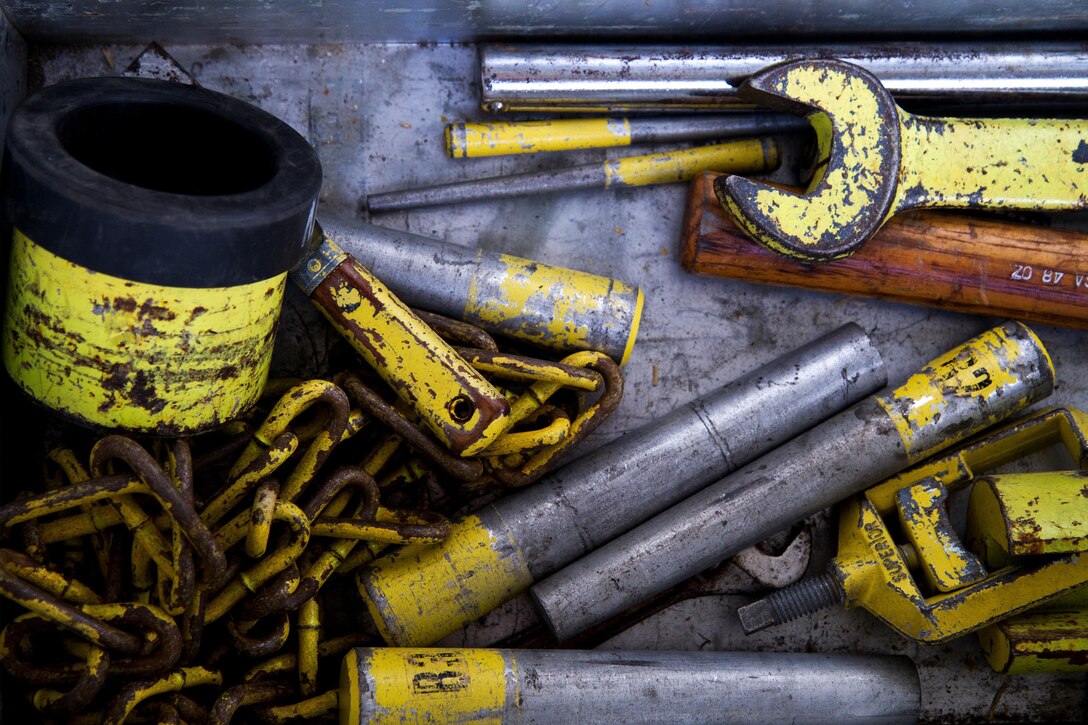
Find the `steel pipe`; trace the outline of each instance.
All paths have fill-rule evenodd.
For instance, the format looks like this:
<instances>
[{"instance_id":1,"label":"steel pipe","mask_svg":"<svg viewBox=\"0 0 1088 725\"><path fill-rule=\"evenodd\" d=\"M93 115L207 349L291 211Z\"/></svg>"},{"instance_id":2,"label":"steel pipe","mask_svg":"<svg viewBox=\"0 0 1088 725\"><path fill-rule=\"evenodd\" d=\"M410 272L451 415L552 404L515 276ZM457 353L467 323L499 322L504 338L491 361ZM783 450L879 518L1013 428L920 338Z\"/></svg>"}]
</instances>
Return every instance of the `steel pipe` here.
<instances>
[{"instance_id":1,"label":"steel pipe","mask_svg":"<svg viewBox=\"0 0 1088 725\"><path fill-rule=\"evenodd\" d=\"M1049 395L1054 383L1052 364L1042 344L1027 327L1010 321L969 341L929 363L898 388L867 399L772 451L533 586L530 592L546 624L561 642L675 585L751 545L891 475Z\"/></svg>"},{"instance_id":2,"label":"steel pipe","mask_svg":"<svg viewBox=\"0 0 1088 725\"><path fill-rule=\"evenodd\" d=\"M736 88L745 78L770 65L796 58L830 57L848 60L871 70L904 106L935 104L945 107L1033 107L1085 102L1088 92L1088 43L1067 41L1019 42L864 43L833 45L746 45L692 48L687 47L609 46L484 45L480 51L481 99L484 109L492 111L630 111L634 110L679 111L703 108L751 108L736 96Z\"/></svg>"},{"instance_id":3,"label":"steel pipe","mask_svg":"<svg viewBox=\"0 0 1088 725\"><path fill-rule=\"evenodd\" d=\"M642 723L914 723L921 708L919 675L909 657L829 654L481 649L406 649L358 648L348 653L343 663L340 693L343 725L377 722L424 722L573 723L604 722Z\"/></svg>"},{"instance_id":4,"label":"steel pipe","mask_svg":"<svg viewBox=\"0 0 1088 725\"><path fill-rule=\"evenodd\" d=\"M471 248L364 223L345 224L323 219L323 224L332 237L408 305L478 325L491 333L520 339L560 351L589 350L603 352L624 364L634 345L643 304L643 294L637 286L621 281L483 249Z\"/></svg>"},{"instance_id":5,"label":"steel pipe","mask_svg":"<svg viewBox=\"0 0 1088 725\"><path fill-rule=\"evenodd\" d=\"M450 539L436 546L411 546L376 561L358 575L359 590L386 642L403 646L431 644L527 589L531 584L669 506L881 387L887 381L881 358L862 329L851 323L774 361L569 464L529 488L494 502L455 523Z\"/></svg>"}]
</instances>

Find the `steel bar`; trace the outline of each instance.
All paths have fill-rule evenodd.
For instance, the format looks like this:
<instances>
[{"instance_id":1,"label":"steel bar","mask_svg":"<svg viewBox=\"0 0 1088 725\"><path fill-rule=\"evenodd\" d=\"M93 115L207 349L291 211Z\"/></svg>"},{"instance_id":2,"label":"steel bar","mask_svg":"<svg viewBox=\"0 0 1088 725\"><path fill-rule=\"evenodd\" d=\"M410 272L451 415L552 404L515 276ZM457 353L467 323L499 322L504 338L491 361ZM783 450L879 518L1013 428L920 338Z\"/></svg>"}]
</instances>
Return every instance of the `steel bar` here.
<instances>
[{"instance_id":1,"label":"steel bar","mask_svg":"<svg viewBox=\"0 0 1088 725\"><path fill-rule=\"evenodd\" d=\"M745 78L770 65L797 58L829 57L846 59L872 71L903 105L930 104L951 107L999 106L1003 108L1082 104L1088 99L1088 43L1067 41L965 42L930 43L868 43L829 45L742 45L723 47L590 46L584 47L533 45L485 45L480 49L481 98L484 109L492 111L625 111L634 110L679 111L703 108L742 108L751 107L736 96L736 88Z\"/></svg>"},{"instance_id":2,"label":"steel bar","mask_svg":"<svg viewBox=\"0 0 1088 725\"><path fill-rule=\"evenodd\" d=\"M434 547L410 547L376 561L359 575L360 591L387 643L420 646L433 643L528 588L531 584L660 511L881 387L887 378L879 355L861 328L850 323L601 448L569 464L521 492L497 501L456 522L449 540Z\"/></svg>"},{"instance_id":3,"label":"steel bar","mask_svg":"<svg viewBox=\"0 0 1088 725\"><path fill-rule=\"evenodd\" d=\"M407 304L468 322L496 334L513 337L561 351L588 350L603 352L623 364L633 348L644 299L640 288L626 282L482 249L471 248L359 222L340 223L335 220L322 220L332 237Z\"/></svg>"},{"instance_id":4,"label":"steel bar","mask_svg":"<svg viewBox=\"0 0 1088 725\"><path fill-rule=\"evenodd\" d=\"M802 519L884 479L1050 394L1054 383L1050 358L1034 334L1020 323L1007 323L967 342L928 364L897 389L878 394L839 414L616 539L532 587L531 593L545 622L560 641L624 611Z\"/></svg>"},{"instance_id":5,"label":"steel bar","mask_svg":"<svg viewBox=\"0 0 1088 725\"><path fill-rule=\"evenodd\" d=\"M805 131L811 127L805 119L789 114L761 112L735 114L648 117L621 117L478 123L456 123L447 126L445 137L447 154L455 158L465 158L625 146L634 144L705 140Z\"/></svg>"},{"instance_id":6,"label":"steel bar","mask_svg":"<svg viewBox=\"0 0 1088 725\"><path fill-rule=\"evenodd\" d=\"M359 648L348 653L343 665L341 699L342 724L394 721L459 722L483 720L499 723L585 723L590 722L669 723L914 723L921 707L919 675L909 657L831 654L483 649L405 649Z\"/></svg>"},{"instance_id":7,"label":"steel bar","mask_svg":"<svg viewBox=\"0 0 1088 725\"><path fill-rule=\"evenodd\" d=\"M464 181L428 187L368 195L365 201L370 213L381 213L415 208L583 189L625 187L688 181L701 171L716 171L741 174L757 174L775 169L781 160L778 145L772 138L761 137L673 151L614 159L599 163L581 164L560 169Z\"/></svg>"}]
</instances>

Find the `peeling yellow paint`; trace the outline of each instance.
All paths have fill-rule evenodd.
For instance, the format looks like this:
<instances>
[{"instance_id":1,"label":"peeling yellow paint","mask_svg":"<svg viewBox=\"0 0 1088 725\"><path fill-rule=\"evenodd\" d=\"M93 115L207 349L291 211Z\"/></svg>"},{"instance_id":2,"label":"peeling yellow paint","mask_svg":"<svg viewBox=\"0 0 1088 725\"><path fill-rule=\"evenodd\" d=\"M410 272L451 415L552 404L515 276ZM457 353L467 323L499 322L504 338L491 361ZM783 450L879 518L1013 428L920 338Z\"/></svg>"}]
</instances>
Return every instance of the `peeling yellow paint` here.
<instances>
[{"instance_id":1,"label":"peeling yellow paint","mask_svg":"<svg viewBox=\"0 0 1088 725\"><path fill-rule=\"evenodd\" d=\"M917 461L929 454L929 434L937 419L946 413L956 398L994 399L1012 394L1021 386L1017 371L1009 369L1009 364L1022 356L1021 344L998 326L935 359L891 393L877 396L876 400L893 422L912 461ZM1045 350L1034 334L1030 333L1050 369L1051 376L1054 369ZM996 422L996 417L979 422L979 429ZM978 406L979 410L985 410L987 406Z\"/></svg>"},{"instance_id":2,"label":"peeling yellow paint","mask_svg":"<svg viewBox=\"0 0 1088 725\"><path fill-rule=\"evenodd\" d=\"M500 723L506 703L506 669L503 654L498 650L457 648L397 649L376 648L362 651L353 684L368 694L373 711L366 713L365 719L351 722L364 722L376 725L408 722L425 723Z\"/></svg>"},{"instance_id":3,"label":"peeling yellow paint","mask_svg":"<svg viewBox=\"0 0 1088 725\"><path fill-rule=\"evenodd\" d=\"M605 277L560 267L556 267L509 255L501 255L497 263L506 266L497 283L474 276L469 284L463 319L494 327L510 335L549 347L563 349L586 349L595 335L587 320L594 319L604 320L605 325L624 325L629 316L621 314L594 315L603 306L625 306L635 296L635 310L620 364L624 364L629 356L636 338L643 305L643 294L638 287ZM522 313L535 309L550 310L548 315L530 316Z\"/></svg>"},{"instance_id":4,"label":"peeling yellow paint","mask_svg":"<svg viewBox=\"0 0 1088 725\"><path fill-rule=\"evenodd\" d=\"M572 119L514 122L452 124L446 127L445 135L447 154L452 157L461 158L493 156L511 154L575 150L630 145L630 129L628 121L622 118L615 119L599 118L595 119Z\"/></svg>"},{"instance_id":5,"label":"peeling yellow paint","mask_svg":"<svg viewBox=\"0 0 1088 725\"><path fill-rule=\"evenodd\" d=\"M468 516L454 524L447 541L436 545L411 545L375 561L358 575L359 591L385 642L399 646L427 646L457 630L466 622L475 620L530 586L534 581L516 543L491 530L476 516Z\"/></svg>"},{"instance_id":6,"label":"peeling yellow paint","mask_svg":"<svg viewBox=\"0 0 1088 725\"><path fill-rule=\"evenodd\" d=\"M777 143L765 138L736 140L714 145L689 148L676 151L615 159L604 162L605 186L637 186L664 183L688 181L702 171L715 171L734 174L762 173L777 168L780 161Z\"/></svg>"},{"instance_id":7,"label":"peeling yellow paint","mask_svg":"<svg viewBox=\"0 0 1088 725\"><path fill-rule=\"evenodd\" d=\"M50 253L16 229L13 238L3 338L4 365L22 390L51 408L89 424L123 430L174 435L208 429L241 415L258 399L266 379L287 274L250 284L218 288L183 288L146 284L95 272Z\"/></svg>"}]
</instances>

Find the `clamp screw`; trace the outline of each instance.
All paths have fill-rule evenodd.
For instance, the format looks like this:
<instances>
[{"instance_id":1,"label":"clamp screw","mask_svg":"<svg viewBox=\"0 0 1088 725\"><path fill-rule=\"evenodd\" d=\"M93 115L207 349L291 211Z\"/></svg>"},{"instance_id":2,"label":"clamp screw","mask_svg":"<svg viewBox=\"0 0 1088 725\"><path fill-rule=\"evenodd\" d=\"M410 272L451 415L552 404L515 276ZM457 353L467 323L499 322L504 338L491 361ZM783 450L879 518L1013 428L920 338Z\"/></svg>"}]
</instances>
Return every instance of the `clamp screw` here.
<instances>
[{"instance_id":1,"label":"clamp screw","mask_svg":"<svg viewBox=\"0 0 1088 725\"><path fill-rule=\"evenodd\" d=\"M737 612L746 635L773 626L782 624L831 606L844 603L846 598L844 590L836 577L828 572L814 577L806 579L772 593L766 597L739 608Z\"/></svg>"}]
</instances>

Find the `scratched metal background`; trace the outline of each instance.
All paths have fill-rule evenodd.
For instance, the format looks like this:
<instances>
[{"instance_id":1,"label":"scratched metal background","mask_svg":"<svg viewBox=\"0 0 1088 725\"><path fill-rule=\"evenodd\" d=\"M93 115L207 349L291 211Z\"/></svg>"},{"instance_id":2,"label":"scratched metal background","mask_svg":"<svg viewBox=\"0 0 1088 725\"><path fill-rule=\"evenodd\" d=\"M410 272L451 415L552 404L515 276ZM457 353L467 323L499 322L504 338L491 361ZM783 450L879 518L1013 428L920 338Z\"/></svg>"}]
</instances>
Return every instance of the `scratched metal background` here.
<instances>
[{"instance_id":1,"label":"scratched metal background","mask_svg":"<svg viewBox=\"0 0 1088 725\"><path fill-rule=\"evenodd\" d=\"M617 413L587 445L595 445L641 425L804 342L851 319L869 331L884 356L893 382L935 355L993 324L996 320L873 301L689 276L678 269L677 250L685 190L675 186L608 192L581 192L383 215L375 222L469 246L477 245L640 283L647 297L639 340L627 369L627 393ZM194 38L184 30L172 30L178 42L166 47L204 86L247 100L285 119L315 144L326 172L320 216L345 222L361 218L360 202L367 193L549 167L604 157L603 152L521 158L450 160L442 151L442 129L446 121L478 118L475 48L471 45L363 45L178 44ZM746 596L700 599L674 607L610 641L606 647L627 648L908 653L921 668L925 721L1080 720L1085 714L1084 675L1012 677L991 674L972 637L934 648L922 648L897 638L864 612L830 611L745 639L732 611L747 600ZM30 88L68 78L118 73L143 46L87 44L86 34L79 45L29 44ZM280 371L318 372L332 339L302 300L290 298L275 361ZM1088 363L1083 362L1084 333L1036 325L1058 368L1058 390L1051 400L1088 408ZM507 629L526 615L515 604L487 620L486 625L453 640L486 641L488 628ZM27 16L14 16L42 34L52 26L61 40L70 40L74 20L69 16ZM288 41L308 36L303 12L300 23L287 17L275 20ZM822 542L817 558L825 561L834 546L827 515L815 519ZM143 27L137 22L122 36L131 43ZM114 4L95 4L118 24ZM1067 18L1084 10L1079 2L1064 8ZM91 34L103 28L99 19L87 19ZM991 8L981 19L999 15Z\"/></svg>"}]
</instances>

